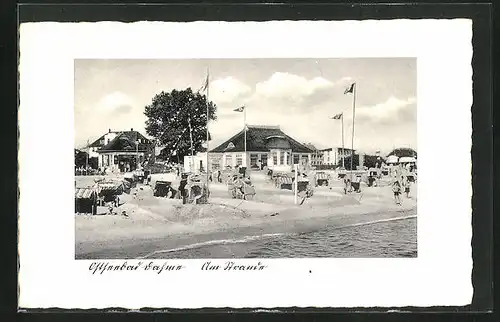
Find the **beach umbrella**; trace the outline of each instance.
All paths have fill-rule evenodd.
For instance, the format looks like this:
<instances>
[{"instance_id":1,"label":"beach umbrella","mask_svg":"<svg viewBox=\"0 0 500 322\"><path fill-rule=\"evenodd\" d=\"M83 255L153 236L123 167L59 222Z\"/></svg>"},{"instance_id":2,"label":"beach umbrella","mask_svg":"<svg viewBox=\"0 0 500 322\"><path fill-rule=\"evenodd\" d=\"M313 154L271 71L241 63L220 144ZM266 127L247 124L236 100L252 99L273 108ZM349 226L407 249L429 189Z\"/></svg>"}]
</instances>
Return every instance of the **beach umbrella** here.
<instances>
[{"instance_id":1,"label":"beach umbrella","mask_svg":"<svg viewBox=\"0 0 500 322\"><path fill-rule=\"evenodd\" d=\"M396 155L392 155L388 157L386 163L391 164L398 163L399 159Z\"/></svg>"},{"instance_id":2,"label":"beach umbrella","mask_svg":"<svg viewBox=\"0 0 500 322\"><path fill-rule=\"evenodd\" d=\"M401 157L399 160L400 163L415 163L416 161L417 160L413 157Z\"/></svg>"}]
</instances>

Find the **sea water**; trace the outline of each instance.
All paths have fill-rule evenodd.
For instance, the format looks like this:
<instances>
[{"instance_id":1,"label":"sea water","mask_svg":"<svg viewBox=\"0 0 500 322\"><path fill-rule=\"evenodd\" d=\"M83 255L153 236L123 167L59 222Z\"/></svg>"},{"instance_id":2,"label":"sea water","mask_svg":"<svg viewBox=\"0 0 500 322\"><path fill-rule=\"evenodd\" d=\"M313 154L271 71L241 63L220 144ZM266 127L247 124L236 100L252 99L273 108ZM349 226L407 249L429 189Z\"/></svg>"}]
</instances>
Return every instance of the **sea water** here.
<instances>
[{"instance_id":1,"label":"sea water","mask_svg":"<svg viewBox=\"0 0 500 322\"><path fill-rule=\"evenodd\" d=\"M253 236L241 239L227 239L195 244L150 255L150 259L180 258L184 259L191 258L300 258L308 257L359 258L371 258L417 257L417 220L415 216L388 220L366 222L340 227L336 225L327 225L320 229L303 233L279 234L269 234L258 236Z\"/></svg>"}]
</instances>

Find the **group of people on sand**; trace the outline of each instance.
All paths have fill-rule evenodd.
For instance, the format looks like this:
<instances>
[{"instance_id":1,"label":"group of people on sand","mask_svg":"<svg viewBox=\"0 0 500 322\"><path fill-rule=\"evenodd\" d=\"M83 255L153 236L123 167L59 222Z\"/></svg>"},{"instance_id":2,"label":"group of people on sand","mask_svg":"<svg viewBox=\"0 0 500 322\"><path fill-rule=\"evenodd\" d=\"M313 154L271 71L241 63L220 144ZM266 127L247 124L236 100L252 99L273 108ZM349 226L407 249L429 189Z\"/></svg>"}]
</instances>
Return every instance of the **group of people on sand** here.
<instances>
[{"instance_id":1,"label":"group of people on sand","mask_svg":"<svg viewBox=\"0 0 500 322\"><path fill-rule=\"evenodd\" d=\"M411 183L410 182L406 176L401 176L403 177L394 180L392 188L394 194L394 198L397 205L401 205L402 201L401 200L401 195L403 192L405 193L407 198L409 198L410 191L410 187Z\"/></svg>"},{"instance_id":2,"label":"group of people on sand","mask_svg":"<svg viewBox=\"0 0 500 322\"><path fill-rule=\"evenodd\" d=\"M398 205L402 204L401 196L404 192L407 198L410 198L411 182L409 179L409 176L405 168L400 166L395 168L393 174L394 180L392 184L392 190L394 194L395 203Z\"/></svg>"},{"instance_id":3,"label":"group of people on sand","mask_svg":"<svg viewBox=\"0 0 500 322\"><path fill-rule=\"evenodd\" d=\"M399 166L394 168L391 174L393 178L392 183L392 189L394 196L395 203L399 205L403 204L402 203L401 195L406 194L406 198L410 198L411 185L414 180L414 172L410 169ZM346 176L344 179L344 192L345 194L353 192L360 193L361 191L361 174L357 174L357 175L349 177ZM369 186L377 186L375 177L374 179L370 174L368 178L369 182ZM370 178L373 178L372 182L370 182Z\"/></svg>"},{"instance_id":4,"label":"group of people on sand","mask_svg":"<svg viewBox=\"0 0 500 322\"><path fill-rule=\"evenodd\" d=\"M344 178L344 193L346 194L352 192L360 193L361 191L361 175L357 175L353 178Z\"/></svg>"}]
</instances>

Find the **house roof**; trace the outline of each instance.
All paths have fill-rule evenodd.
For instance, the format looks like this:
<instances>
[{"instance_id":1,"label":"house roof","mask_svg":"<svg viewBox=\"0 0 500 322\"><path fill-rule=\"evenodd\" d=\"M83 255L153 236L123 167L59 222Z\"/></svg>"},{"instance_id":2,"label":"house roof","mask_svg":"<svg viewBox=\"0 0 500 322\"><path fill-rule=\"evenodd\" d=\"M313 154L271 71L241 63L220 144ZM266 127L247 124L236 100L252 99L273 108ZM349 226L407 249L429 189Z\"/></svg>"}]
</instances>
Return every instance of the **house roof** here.
<instances>
[{"instance_id":1,"label":"house roof","mask_svg":"<svg viewBox=\"0 0 500 322\"><path fill-rule=\"evenodd\" d=\"M286 140L290 146L292 152L305 153L311 153L313 150L293 139L282 131L279 126L270 126L248 125L246 134L247 140L247 151L270 151L269 144L271 139L281 138ZM245 135L243 130L242 130L209 152L245 152L245 147L244 142Z\"/></svg>"},{"instance_id":2,"label":"house roof","mask_svg":"<svg viewBox=\"0 0 500 322\"><path fill-rule=\"evenodd\" d=\"M304 143L305 146L310 149L314 151L315 151L319 150L311 143Z\"/></svg>"},{"instance_id":3,"label":"house roof","mask_svg":"<svg viewBox=\"0 0 500 322\"><path fill-rule=\"evenodd\" d=\"M147 151L151 146L152 142L140 133L137 131L122 131L112 140L106 145L96 152L118 152L125 151L132 152L136 151L143 152ZM136 148L136 142L139 138L141 141Z\"/></svg>"},{"instance_id":4,"label":"house roof","mask_svg":"<svg viewBox=\"0 0 500 322\"><path fill-rule=\"evenodd\" d=\"M99 137L99 138L89 145L89 147L102 147L101 141L103 141L105 137L106 134L110 133L119 134L123 132L124 131L110 131Z\"/></svg>"}]
</instances>

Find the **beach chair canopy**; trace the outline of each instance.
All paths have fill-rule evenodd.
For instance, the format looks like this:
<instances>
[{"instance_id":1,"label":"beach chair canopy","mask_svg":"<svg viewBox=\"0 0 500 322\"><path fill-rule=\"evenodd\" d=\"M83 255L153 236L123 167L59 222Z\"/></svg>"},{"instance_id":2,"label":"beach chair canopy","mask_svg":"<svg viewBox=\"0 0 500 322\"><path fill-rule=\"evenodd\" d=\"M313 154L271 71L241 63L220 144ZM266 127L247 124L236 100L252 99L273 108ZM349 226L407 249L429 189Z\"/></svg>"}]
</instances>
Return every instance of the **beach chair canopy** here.
<instances>
[{"instance_id":1,"label":"beach chair canopy","mask_svg":"<svg viewBox=\"0 0 500 322\"><path fill-rule=\"evenodd\" d=\"M90 199L94 197L96 192L94 189L90 188L76 188L75 191L75 198L78 199Z\"/></svg>"}]
</instances>

